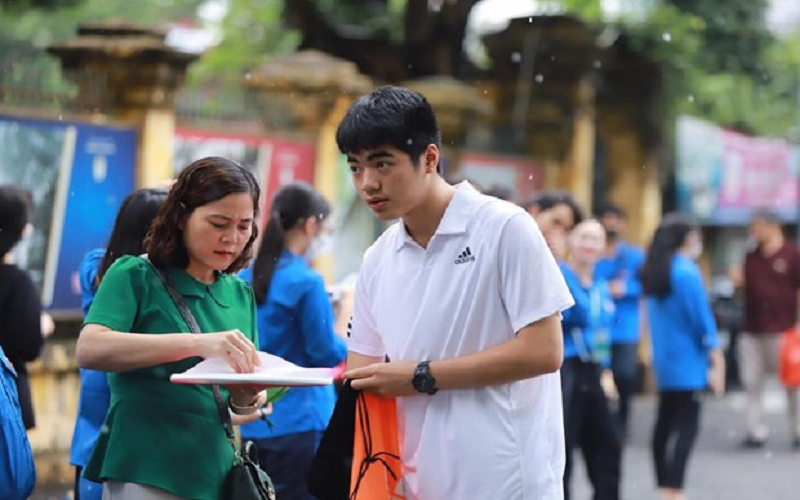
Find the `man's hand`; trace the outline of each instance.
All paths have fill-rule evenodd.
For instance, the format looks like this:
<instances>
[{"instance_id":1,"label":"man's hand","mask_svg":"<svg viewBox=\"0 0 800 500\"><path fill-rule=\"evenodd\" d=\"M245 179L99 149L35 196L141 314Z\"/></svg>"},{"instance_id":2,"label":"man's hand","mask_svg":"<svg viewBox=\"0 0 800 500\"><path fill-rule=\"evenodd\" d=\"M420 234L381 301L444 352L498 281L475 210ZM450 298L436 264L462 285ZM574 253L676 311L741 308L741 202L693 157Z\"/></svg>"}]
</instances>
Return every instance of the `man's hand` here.
<instances>
[{"instance_id":1,"label":"man's hand","mask_svg":"<svg viewBox=\"0 0 800 500\"><path fill-rule=\"evenodd\" d=\"M385 397L411 396L419 394L414 388L412 382L413 376L417 363L405 361L395 361L386 363L377 363L348 371L343 375L344 379L352 381L351 385L354 389L367 391Z\"/></svg>"},{"instance_id":2,"label":"man's hand","mask_svg":"<svg viewBox=\"0 0 800 500\"><path fill-rule=\"evenodd\" d=\"M618 298L623 297L626 291L626 288L624 280L620 279L616 279L609 283L609 289L611 294L613 298Z\"/></svg>"}]
</instances>

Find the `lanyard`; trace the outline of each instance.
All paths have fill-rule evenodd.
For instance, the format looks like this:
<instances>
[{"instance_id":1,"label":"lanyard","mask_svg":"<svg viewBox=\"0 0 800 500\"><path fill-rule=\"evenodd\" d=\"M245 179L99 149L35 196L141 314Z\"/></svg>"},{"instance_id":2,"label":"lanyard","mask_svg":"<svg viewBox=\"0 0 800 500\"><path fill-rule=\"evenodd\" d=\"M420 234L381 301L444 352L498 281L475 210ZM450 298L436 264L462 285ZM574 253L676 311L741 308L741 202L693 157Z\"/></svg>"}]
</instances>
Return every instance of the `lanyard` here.
<instances>
[{"instance_id":1,"label":"lanyard","mask_svg":"<svg viewBox=\"0 0 800 500\"><path fill-rule=\"evenodd\" d=\"M601 311L601 300L599 287L592 285L587 291L589 298L589 316L587 328L593 328L598 321ZM570 332L577 350L579 358L585 362L589 362L593 361L591 349L585 342L585 337L581 328L573 327Z\"/></svg>"}]
</instances>

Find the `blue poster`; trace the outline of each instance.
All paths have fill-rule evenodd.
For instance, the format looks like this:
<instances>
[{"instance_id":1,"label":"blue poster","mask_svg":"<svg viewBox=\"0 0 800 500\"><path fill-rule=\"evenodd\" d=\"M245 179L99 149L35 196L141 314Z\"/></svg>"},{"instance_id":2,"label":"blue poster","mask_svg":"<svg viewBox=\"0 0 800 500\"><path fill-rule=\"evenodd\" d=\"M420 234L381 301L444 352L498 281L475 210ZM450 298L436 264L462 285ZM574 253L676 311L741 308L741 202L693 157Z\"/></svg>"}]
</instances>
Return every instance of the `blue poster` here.
<instances>
[{"instance_id":1,"label":"blue poster","mask_svg":"<svg viewBox=\"0 0 800 500\"><path fill-rule=\"evenodd\" d=\"M34 230L29 238L19 244L15 252L15 260L19 266L28 270L41 292L43 305L49 310L60 313L79 314L81 298L77 275L77 269L86 252L105 245L112 229L117 210L125 196L134 190L137 135L133 129L94 125L77 122L34 120L15 117L0 116L0 145L6 153L0 160L0 182L17 184L31 192L35 207L32 219Z\"/></svg>"},{"instance_id":2,"label":"blue poster","mask_svg":"<svg viewBox=\"0 0 800 500\"><path fill-rule=\"evenodd\" d=\"M74 155L68 185L62 194L65 199L64 207L63 222L60 235L53 231L53 252L57 247L57 261L46 267L43 300L47 308L54 310L80 310L80 297L77 272L80 263L87 251L105 246L110 235L117 212L123 200L135 188L136 133L131 129L120 129L82 124L76 124ZM51 268L55 270L54 276L50 272Z\"/></svg>"}]
</instances>

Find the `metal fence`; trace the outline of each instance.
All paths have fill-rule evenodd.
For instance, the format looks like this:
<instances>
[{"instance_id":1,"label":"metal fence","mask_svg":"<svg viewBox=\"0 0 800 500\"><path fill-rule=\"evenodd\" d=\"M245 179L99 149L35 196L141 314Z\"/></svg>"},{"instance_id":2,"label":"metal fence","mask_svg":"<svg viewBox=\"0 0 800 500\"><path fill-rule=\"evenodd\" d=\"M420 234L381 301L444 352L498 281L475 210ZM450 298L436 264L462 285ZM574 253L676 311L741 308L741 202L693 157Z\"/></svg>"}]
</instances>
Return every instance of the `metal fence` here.
<instances>
[{"instance_id":1,"label":"metal fence","mask_svg":"<svg viewBox=\"0 0 800 500\"><path fill-rule=\"evenodd\" d=\"M30 110L51 114L84 114L105 113L110 109L106 81L103 75L83 70L62 70L59 60L43 54L37 57L10 59L0 59L0 107Z\"/></svg>"},{"instance_id":2,"label":"metal fence","mask_svg":"<svg viewBox=\"0 0 800 500\"><path fill-rule=\"evenodd\" d=\"M244 88L232 86L219 87L190 85L180 90L176 97L175 110L178 123L185 126L216 130L228 130L261 132L264 128L261 112L261 108L255 96Z\"/></svg>"}]
</instances>

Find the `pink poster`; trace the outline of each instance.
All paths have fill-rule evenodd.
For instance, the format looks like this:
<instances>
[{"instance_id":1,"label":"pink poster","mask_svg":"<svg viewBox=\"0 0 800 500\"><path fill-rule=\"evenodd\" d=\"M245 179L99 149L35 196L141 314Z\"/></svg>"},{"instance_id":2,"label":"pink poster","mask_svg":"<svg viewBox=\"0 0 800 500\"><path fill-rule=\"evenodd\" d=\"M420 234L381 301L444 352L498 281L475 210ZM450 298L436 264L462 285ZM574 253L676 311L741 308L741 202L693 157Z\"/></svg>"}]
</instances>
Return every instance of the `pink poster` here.
<instances>
[{"instance_id":1,"label":"pink poster","mask_svg":"<svg viewBox=\"0 0 800 500\"><path fill-rule=\"evenodd\" d=\"M207 156L221 156L233 159L250 168L260 181L262 192L262 212L265 219L273 196L279 187L295 181L301 181L313 184L315 177L316 147L313 142L272 136L246 135L180 128L176 131L175 142L175 160L176 174L184 167L195 160Z\"/></svg>"},{"instance_id":2,"label":"pink poster","mask_svg":"<svg viewBox=\"0 0 800 500\"><path fill-rule=\"evenodd\" d=\"M544 183L544 173L542 165L531 158L484 153L465 152L461 157L458 174L479 184L481 188L486 189L496 186L511 188L520 200L524 200L542 188Z\"/></svg>"},{"instance_id":3,"label":"pink poster","mask_svg":"<svg viewBox=\"0 0 800 500\"><path fill-rule=\"evenodd\" d=\"M798 179L792 168L790 147L786 141L778 139L756 138L728 131L723 131L724 150L723 155L723 179L717 208L724 209L750 208L755 209L772 209L795 208L800 200L798 196Z\"/></svg>"}]
</instances>

